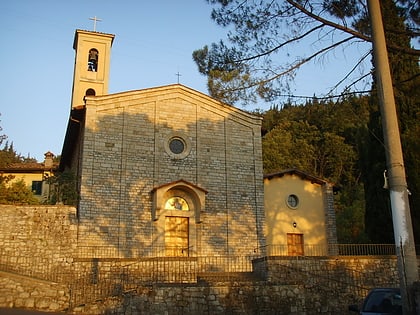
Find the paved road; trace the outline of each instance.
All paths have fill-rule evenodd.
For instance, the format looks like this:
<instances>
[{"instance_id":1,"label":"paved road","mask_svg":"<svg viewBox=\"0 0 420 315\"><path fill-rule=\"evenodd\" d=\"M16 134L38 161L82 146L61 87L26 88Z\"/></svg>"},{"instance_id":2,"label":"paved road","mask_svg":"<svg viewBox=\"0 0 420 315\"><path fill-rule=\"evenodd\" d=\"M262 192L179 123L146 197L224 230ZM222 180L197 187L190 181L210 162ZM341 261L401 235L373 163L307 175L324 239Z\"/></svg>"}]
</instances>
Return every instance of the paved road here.
<instances>
[{"instance_id":1,"label":"paved road","mask_svg":"<svg viewBox=\"0 0 420 315\"><path fill-rule=\"evenodd\" d=\"M62 315L66 313L54 312L45 312L29 310L20 309L10 308L0 308L0 315L49 315Z\"/></svg>"}]
</instances>

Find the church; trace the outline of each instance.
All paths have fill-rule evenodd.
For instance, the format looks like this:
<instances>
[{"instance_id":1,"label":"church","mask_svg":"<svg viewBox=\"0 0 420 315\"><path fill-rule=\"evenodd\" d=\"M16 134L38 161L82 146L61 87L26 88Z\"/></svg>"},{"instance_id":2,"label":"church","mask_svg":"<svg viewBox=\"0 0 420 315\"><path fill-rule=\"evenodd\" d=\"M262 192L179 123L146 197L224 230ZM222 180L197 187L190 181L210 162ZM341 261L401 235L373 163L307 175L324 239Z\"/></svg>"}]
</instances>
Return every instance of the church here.
<instances>
[{"instance_id":1,"label":"church","mask_svg":"<svg viewBox=\"0 0 420 315\"><path fill-rule=\"evenodd\" d=\"M74 41L75 61L70 115L58 170L70 172L76 179L77 211L77 239L73 243L76 249L73 257L82 258L196 257L305 256L335 255L337 237L333 195L335 187L331 183L296 169L280 170L272 174L263 174L262 157L261 118L219 101L183 85L177 84L109 94L108 89L111 52L114 35L76 29ZM49 177L55 173L58 165L53 165L53 154L47 151L45 162L30 168L12 165L0 170L1 176L13 176L15 180L23 180L41 201L47 200L50 194Z\"/></svg>"},{"instance_id":2,"label":"church","mask_svg":"<svg viewBox=\"0 0 420 315\"><path fill-rule=\"evenodd\" d=\"M266 223L265 200L279 194L271 189L265 197L262 158L261 131L261 118L214 99L204 94L179 84L108 94L110 59L114 35L77 29L74 37L75 63L70 116L63 146L60 169L72 171L77 179L78 252L80 257L120 257L129 258L153 256L246 256L254 253L265 254L267 234L271 240L282 239L271 234L279 228L275 225ZM324 181L313 181L309 184L321 186L319 215L309 220L320 220L321 231L316 241L324 246L336 242L334 210L325 195L331 195L331 185ZM303 254L304 225L296 221L297 204L283 221L291 222L282 233L299 243L291 245L301 248L294 253ZM301 211L300 218L307 212Z\"/></svg>"},{"instance_id":3,"label":"church","mask_svg":"<svg viewBox=\"0 0 420 315\"><path fill-rule=\"evenodd\" d=\"M342 314L355 298L366 294L363 290L371 286L398 286L395 256L361 256L350 248L337 244L333 184L297 169L279 170L270 174L263 174L261 118L219 101L183 85L176 84L108 94L110 54L115 35L76 29L74 40L75 60L71 107L58 171L71 173L76 179L77 205L41 205L29 206L1 205L3 225L0 231L1 295L8 298L0 299L0 307L19 307L52 311L63 310L76 314L153 313L189 314L254 313L314 314L323 313ZM32 170L4 169L0 173L28 179L27 184L41 179L33 177ZM50 151L41 173L43 182L55 168Z\"/></svg>"}]
</instances>

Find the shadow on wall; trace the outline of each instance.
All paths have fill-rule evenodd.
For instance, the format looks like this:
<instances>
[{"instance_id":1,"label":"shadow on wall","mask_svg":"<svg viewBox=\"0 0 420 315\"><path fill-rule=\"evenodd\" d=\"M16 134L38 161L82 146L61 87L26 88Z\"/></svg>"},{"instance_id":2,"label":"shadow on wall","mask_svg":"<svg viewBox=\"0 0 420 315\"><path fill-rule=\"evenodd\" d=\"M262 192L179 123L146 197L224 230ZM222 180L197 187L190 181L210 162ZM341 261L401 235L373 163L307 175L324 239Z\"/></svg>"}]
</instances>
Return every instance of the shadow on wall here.
<instances>
[{"instance_id":1,"label":"shadow on wall","mask_svg":"<svg viewBox=\"0 0 420 315\"><path fill-rule=\"evenodd\" d=\"M189 235L191 244L197 254L213 254L218 255L235 254L251 254L254 248L262 248L265 244L263 237L263 189L260 133L255 134L255 127L244 124L236 117L222 116L209 112L204 114L211 118L186 119L183 113L178 113L166 107L166 112L160 108L156 118L143 114L133 113L135 105L130 110L114 107L96 112L96 125L88 122L84 130L83 160L81 173L80 200L78 212L80 222L79 231L79 248L86 247L86 254L93 251L88 247L96 247L101 257L109 256L113 247L119 257L142 257L165 245L164 231L152 219L152 190L156 187L182 179L207 190L205 207L200 215L200 223L189 222L195 235ZM170 148L170 144L173 139L181 140L181 147ZM170 150L181 150L178 155ZM157 112L152 108L151 113Z\"/></svg>"}]
</instances>

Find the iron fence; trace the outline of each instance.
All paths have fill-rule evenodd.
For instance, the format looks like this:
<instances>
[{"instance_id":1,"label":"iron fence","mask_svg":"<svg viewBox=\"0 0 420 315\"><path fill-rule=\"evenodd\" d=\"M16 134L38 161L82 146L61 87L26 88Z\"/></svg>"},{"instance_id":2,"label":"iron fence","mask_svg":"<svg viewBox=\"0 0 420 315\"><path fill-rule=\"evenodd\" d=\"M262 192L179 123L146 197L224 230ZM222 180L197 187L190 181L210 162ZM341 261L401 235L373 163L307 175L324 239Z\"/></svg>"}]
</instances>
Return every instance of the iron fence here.
<instances>
[{"instance_id":1,"label":"iron fence","mask_svg":"<svg viewBox=\"0 0 420 315\"><path fill-rule=\"evenodd\" d=\"M68 284L71 292L71 305L75 306L86 302L86 296L93 300L118 294L139 286L151 286L159 283L188 284L195 284L203 274L220 277L228 276L237 273L253 273L253 263L256 259L268 256L291 256L297 254L289 252L288 245L269 245L255 250L253 255L198 255L194 250L180 248L167 251L163 248L149 248L140 249L137 257L127 258L124 253L105 247L84 247L78 249L78 254L84 254L79 257L60 258L31 255L24 255L20 252L13 253L0 247L0 270L40 279ZM395 255L395 244L334 244L327 246L305 244L302 249L301 256L305 259L333 255L349 256L382 255ZM360 275L348 270L345 274L351 273L351 283L356 286ZM319 279L324 273L322 269L313 268L309 271ZM334 273L332 282L340 282L339 273ZM167 254L177 255L170 258ZM331 276L332 272L325 273Z\"/></svg>"},{"instance_id":2,"label":"iron fence","mask_svg":"<svg viewBox=\"0 0 420 315\"><path fill-rule=\"evenodd\" d=\"M272 244L257 248L253 251L261 256L335 256L381 256L396 255L396 249L394 244L334 244L322 245L304 244L296 251L296 244L292 247L285 244Z\"/></svg>"},{"instance_id":3,"label":"iron fence","mask_svg":"<svg viewBox=\"0 0 420 315\"><path fill-rule=\"evenodd\" d=\"M221 256L204 256L198 257L198 272L202 273L215 272L252 272L252 261L257 257L256 255L246 256L232 256L225 255Z\"/></svg>"},{"instance_id":4,"label":"iron fence","mask_svg":"<svg viewBox=\"0 0 420 315\"><path fill-rule=\"evenodd\" d=\"M379 256L384 255L386 256L391 255L396 255L396 248L394 244L334 244L328 246L335 249L339 256L356 256L377 255Z\"/></svg>"},{"instance_id":5,"label":"iron fence","mask_svg":"<svg viewBox=\"0 0 420 315\"><path fill-rule=\"evenodd\" d=\"M297 256L296 254L291 255L287 245L279 244L256 248L253 255L201 255L189 248L178 248L169 252L163 248L154 247L141 249L137 252L126 253L107 247L79 247L77 254L80 258L68 257L54 257L39 255L29 255L18 250L14 252L0 247L0 270L56 282L66 282L73 278L72 272L94 274L95 266L98 262L111 261L119 267L123 266L122 274L133 272L146 282L166 281L175 282L183 282L191 280L190 276L195 277L197 273L228 272L252 272L252 260L266 256ZM351 256L396 255L395 244L332 244L325 246L305 244L299 256L309 257L314 256ZM83 259L88 266L86 270L80 270ZM173 272L171 276L163 276L162 274ZM169 258L168 253L175 255Z\"/></svg>"}]
</instances>

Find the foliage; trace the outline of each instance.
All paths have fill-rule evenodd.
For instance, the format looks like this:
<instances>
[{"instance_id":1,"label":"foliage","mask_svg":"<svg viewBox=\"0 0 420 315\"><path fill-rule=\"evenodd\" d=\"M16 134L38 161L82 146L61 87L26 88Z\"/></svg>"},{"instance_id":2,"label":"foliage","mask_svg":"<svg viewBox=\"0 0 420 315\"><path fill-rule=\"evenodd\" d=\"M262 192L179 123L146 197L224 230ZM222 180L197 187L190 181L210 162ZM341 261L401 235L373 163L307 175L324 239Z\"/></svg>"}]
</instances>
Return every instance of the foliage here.
<instances>
[{"instance_id":1,"label":"foliage","mask_svg":"<svg viewBox=\"0 0 420 315\"><path fill-rule=\"evenodd\" d=\"M24 180L12 181L13 178L9 176L8 177L0 176L0 204L26 205L30 205L39 204L38 200L33 194L31 190L27 188Z\"/></svg>"},{"instance_id":2,"label":"foliage","mask_svg":"<svg viewBox=\"0 0 420 315\"><path fill-rule=\"evenodd\" d=\"M13 143L9 144L7 141L4 146L0 151L0 167L6 167L11 164L14 163L23 163L23 160L21 156L14 151Z\"/></svg>"},{"instance_id":3,"label":"foliage","mask_svg":"<svg viewBox=\"0 0 420 315\"><path fill-rule=\"evenodd\" d=\"M29 156L25 158L26 157L23 157L14 150L13 142L9 144L7 140L7 135L1 134L0 135L0 146L2 146L4 141L5 143L3 147L0 151L0 168L4 168L13 163L27 163L38 162L33 158ZM1 126L0 127L0 132L3 130Z\"/></svg>"},{"instance_id":4,"label":"foliage","mask_svg":"<svg viewBox=\"0 0 420 315\"><path fill-rule=\"evenodd\" d=\"M4 144L3 143L7 138L7 136L3 134L0 134L0 145ZM2 132L2 130L3 130L1 126L0 127L0 132Z\"/></svg>"},{"instance_id":5,"label":"foliage","mask_svg":"<svg viewBox=\"0 0 420 315\"><path fill-rule=\"evenodd\" d=\"M357 1L323 0L318 2L298 0L271 1L267 0L207 0L213 6L212 17L215 22L228 30L227 42L220 41L195 51L193 57L201 73L207 76L210 95L230 103L255 101L259 97L270 102L290 93L290 86L298 69L312 61L322 62L328 54L357 45L361 52L359 60L353 69L331 89L330 93L353 92L357 83L371 75L369 67L361 68L370 54L370 45L362 45L371 41L369 16L365 2ZM292 107L288 103L280 110L274 107L263 114L263 155L265 172L295 166L339 184L345 192L339 195L337 218L342 228L340 239L363 239L363 225L371 241L378 242L393 242L391 211L389 204L389 192L383 188L383 173L386 168L381 122L374 81L371 98L352 98L332 104L320 104L317 98L305 105ZM420 129L420 80L418 58L420 52L409 45L419 39L420 3L414 0L382 0L381 5L396 99L408 185L411 192L410 199L415 238L420 241L420 147L418 137ZM359 220L365 212L365 224Z\"/></svg>"},{"instance_id":6,"label":"foliage","mask_svg":"<svg viewBox=\"0 0 420 315\"><path fill-rule=\"evenodd\" d=\"M222 41L208 45L193 52L193 58L197 65L200 73L207 76L209 92L214 97L229 103L241 101L245 103L256 101L257 96L269 101L273 100L284 94L290 94L290 85L297 71L303 66L313 61L322 62L327 59L328 54L333 54L351 47L357 46L361 52L359 60L353 69L341 79L331 91L349 91L357 82L370 74L369 69L363 68L364 61L370 54L370 45L362 45L371 41L367 8L364 2L358 1L323 0L318 2L298 0L294 1L290 0L279 1L263 0L259 1L251 0L207 0L213 7L211 18L219 25L228 29L227 43ZM390 24L386 31L397 35L402 33L411 38L416 38L420 35L416 27L420 24L419 15L420 10L418 0L400 0L395 2L401 19L405 23L406 29L395 28ZM420 51L393 42L388 46L392 50L418 56Z\"/></svg>"},{"instance_id":7,"label":"foliage","mask_svg":"<svg viewBox=\"0 0 420 315\"><path fill-rule=\"evenodd\" d=\"M54 188L51 195L49 202L50 204L54 204L61 203L66 205L70 205L77 206L78 198L76 178L73 172L69 171L63 171L65 172L55 174L55 176L49 178L48 183Z\"/></svg>"},{"instance_id":8,"label":"foliage","mask_svg":"<svg viewBox=\"0 0 420 315\"><path fill-rule=\"evenodd\" d=\"M366 127L368 112L366 98L358 98L352 97L337 103L330 102L326 103L313 101L303 106L286 106L281 110L274 106L264 114L263 127L263 156L265 172L270 172L284 168L297 167L310 173L337 183L348 180L356 175L351 175L354 169L357 169L358 147L358 136Z\"/></svg>"},{"instance_id":9,"label":"foliage","mask_svg":"<svg viewBox=\"0 0 420 315\"><path fill-rule=\"evenodd\" d=\"M7 176L0 173L0 204L15 204L19 205L34 204L38 204L39 202L30 189L28 188L23 180L14 181L14 176L10 175ZM14 150L13 143L9 144L6 135L0 135L0 146L5 142L4 146L0 151L0 168L5 168L14 163L27 163L36 162L36 160L30 157L24 158ZM1 125L0 127L0 131L2 131Z\"/></svg>"},{"instance_id":10,"label":"foliage","mask_svg":"<svg viewBox=\"0 0 420 315\"><path fill-rule=\"evenodd\" d=\"M351 187L347 186L340 190L335 199L337 230L337 237L340 243L369 243L370 241L365 229L365 213L364 190L364 186L360 183Z\"/></svg>"},{"instance_id":11,"label":"foliage","mask_svg":"<svg viewBox=\"0 0 420 315\"><path fill-rule=\"evenodd\" d=\"M23 157L15 151L13 144L13 143L9 144L9 143L7 140L4 146L0 151L0 167L4 167L3 168L15 163L29 163L38 162L33 158L29 156L27 157Z\"/></svg>"},{"instance_id":12,"label":"foliage","mask_svg":"<svg viewBox=\"0 0 420 315\"><path fill-rule=\"evenodd\" d=\"M263 114L263 164L265 174L289 168L296 168L332 182L341 189L336 198L336 207L339 242L366 242L367 238L364 232L364 216L365 212L363 184L360 180L360 169L358 160L360 136L364 134L368 120L368 102L366 97L352 97L336 103L312 101L300 106L293 106L287 105L280 109L273 107Z\"/></svg>"}]
</instances>

